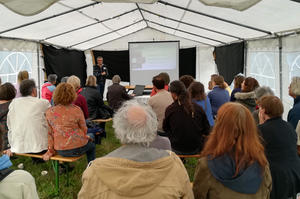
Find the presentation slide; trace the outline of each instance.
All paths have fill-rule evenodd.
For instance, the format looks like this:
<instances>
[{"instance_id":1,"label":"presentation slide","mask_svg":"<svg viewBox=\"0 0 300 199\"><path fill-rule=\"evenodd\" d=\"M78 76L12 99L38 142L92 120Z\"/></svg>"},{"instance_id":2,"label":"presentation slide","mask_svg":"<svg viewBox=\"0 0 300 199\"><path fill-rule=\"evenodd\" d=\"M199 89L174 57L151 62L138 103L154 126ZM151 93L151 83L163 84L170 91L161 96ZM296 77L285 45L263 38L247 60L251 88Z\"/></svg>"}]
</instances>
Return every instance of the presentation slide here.
<instances>
[{"instance_id":1,"label":"presentation slide","mask_svg":"<svg viewBox=\"0 0 300 199\"><path fill-rule=\"evenodd\" d=\"M173 80L178 79L179 73L179 41L172 41L168 42L129 42L130 66L130 85L152 85L152 77L162 72L166 72L170 75L170 79Z\"/></svg>"}]
</instances>

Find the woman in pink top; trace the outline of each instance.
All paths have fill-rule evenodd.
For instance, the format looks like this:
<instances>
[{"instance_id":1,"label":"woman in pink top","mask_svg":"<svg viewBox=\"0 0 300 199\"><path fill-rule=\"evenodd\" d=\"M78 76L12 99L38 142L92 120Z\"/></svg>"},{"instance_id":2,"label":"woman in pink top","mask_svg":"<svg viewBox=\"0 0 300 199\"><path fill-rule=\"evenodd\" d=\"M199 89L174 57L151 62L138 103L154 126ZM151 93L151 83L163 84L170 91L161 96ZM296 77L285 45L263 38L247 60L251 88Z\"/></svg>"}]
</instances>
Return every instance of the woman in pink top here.
<instances>
[{"instance_id":1,"label":"woman in pink top","mask_svg":"<svg viewBox=\"0 0 300 199\"><path fill-rule=\"evenodd\" d=\"M87 129L83 113L80 108L72 103L76 98L77 96L73 86L67 83L60 83L54 92L53 99L55 106L50 108L46 112L46 118L49 126L48 139L48 150L46 154L44 154L43 159L47 160L57 152L59 155L67 157L74 157L79 156L86 153L88 162L89 162L95 159L95 144L90 141L92 136L91 137L87 135Z\"/></svg>"}]
</instances>

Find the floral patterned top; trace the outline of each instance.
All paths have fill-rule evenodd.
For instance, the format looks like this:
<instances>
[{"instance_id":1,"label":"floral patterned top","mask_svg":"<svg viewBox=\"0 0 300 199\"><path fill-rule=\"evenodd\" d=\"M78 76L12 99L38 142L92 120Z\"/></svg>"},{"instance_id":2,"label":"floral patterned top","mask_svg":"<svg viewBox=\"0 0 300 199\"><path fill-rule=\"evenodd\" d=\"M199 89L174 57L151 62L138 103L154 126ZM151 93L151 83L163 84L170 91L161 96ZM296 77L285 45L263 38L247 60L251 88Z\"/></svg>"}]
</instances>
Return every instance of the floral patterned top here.
<instances>
[{"instance_id":1,"label":"floral patterned top","mask_svg":"<svg viewBox=\"0 0 300 199\"><path fill-rule=\"evenodd\" d=\"M7 120L7 116L9 108L9 104L12 102L10 101L7 102L2 104L0 104L0 135L2 135L3 143L3 150L10 148L8 141L8 133Z\"/></svg>"},{"instance_id":2,"label":"floral patterned top","mask_svg":"<svg viewBox=\"0 0 300 199\"><path fill-rule=\"evenodd\" d=\"M62 105L58 105L50 108L46 111L46 118L49 126L48 137L48 151L51 155L55 155L55 150L68 150L78 148L83 146L87 144L88 140L86 123L84 117L82 110L77 106L72 104L66 106Z\"/></svg>"}]
</instances>

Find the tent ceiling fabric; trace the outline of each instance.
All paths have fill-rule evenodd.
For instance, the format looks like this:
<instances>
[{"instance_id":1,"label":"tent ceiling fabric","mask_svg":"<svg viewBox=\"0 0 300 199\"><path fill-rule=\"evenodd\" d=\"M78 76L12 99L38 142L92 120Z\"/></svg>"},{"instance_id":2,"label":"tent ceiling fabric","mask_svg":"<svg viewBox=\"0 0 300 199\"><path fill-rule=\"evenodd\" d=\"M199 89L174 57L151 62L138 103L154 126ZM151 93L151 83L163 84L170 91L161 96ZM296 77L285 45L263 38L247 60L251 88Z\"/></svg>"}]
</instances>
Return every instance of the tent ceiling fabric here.
<instances>
[{"instance_id":1,"label":"tent ceiling fabric","mask_svg":"<svg viewBox=\"0 0 300 199\"><path fill-rule=\"evenodd\" d=\"M205 5L212 6L222 7L235 9L236 10L243 11L254 5L260 1L262 0L233 0L235 1L229 0L198 0L201 2L205 4Z\"/></svg>"},{"instance_id":2,"label":"tent ceiling fabric","mask_svg":"<svg viewBox=\"0 0 300 199\"><path fill-rule=\"evenodd\" d=\"M27 40L31 40L54 45L82 50L90 49L94 47L99 47L107 43L148 28L153 34L157 34L154 30L175 36L179 38L184 38L196 43L213 46L217 46L247 39L269 36L268 35L280 32L300 29L300 4L289 0L262 0L258 3L243 12L231 9L204 5L198 0L159 0L153 4L131 3L112 3L98 2L91 0L62 0L58 1L50 0L38 1L43 3L47 8L38 14L31 16L24 16L17 14L6 8L9 5L19 5L22 0L14 1L0 0L0 19L0 37L7 38L19 38ZM38 0L27 0L28 5L32 4ZM149 3L154 2L154 0L146 0L145 3Z\"/></svg>"}]
</instances>

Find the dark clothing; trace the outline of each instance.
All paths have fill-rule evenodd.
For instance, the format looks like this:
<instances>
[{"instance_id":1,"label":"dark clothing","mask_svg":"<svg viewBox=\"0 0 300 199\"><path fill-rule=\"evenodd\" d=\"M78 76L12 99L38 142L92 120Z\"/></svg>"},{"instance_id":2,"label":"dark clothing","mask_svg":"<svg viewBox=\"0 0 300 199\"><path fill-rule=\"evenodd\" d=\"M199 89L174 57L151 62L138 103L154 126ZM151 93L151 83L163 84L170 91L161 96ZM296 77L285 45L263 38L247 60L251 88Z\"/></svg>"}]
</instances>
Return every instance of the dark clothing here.
<instances>
[{"instance_id":1,"label":"dark clothing","mask_svg":"<svg viewBox=\"0 0 300 199\"><path fill-rule=\"evenodd\" d=\"M172 149L176 152L180 152L182 154L194 154L198 153L202 150L204 142L204 136L209 135L210 126L205 113L201 107L193 102L194 112L194 118L192 118L192 113L189 114L185 111L183 106L178 104L178 101L176 101L166 108L165 118L163 122L163 129L168 135L169 133L169 138L171 142Z\"/></svg>"},{"instance_id":2,"label":"dark clothing","mask_svg":"<svg viewBox=\"0 0 300 199\"><path fill-rule=\"evenodd\" d=\"M88 86L84 88L83 89L80 94L85 97L85 98L87 102L88 110L89 114L89 118L94 119L100 118L98 112L100 107L104 105L104 103L100 93L99 92L96 87L92 87Z\"/></svg>"},{"instance_id":3,"label":"dark clothing","mask_svg":"<svg viewBox=\"0 0 300 199\"><path fill-rule=\"evenodd\" d=\"M300 160L297 154L297 146L296 148L297 137L296 133L292 126L287 122L283 121L280 117L276 117L265 121L265 123L258 126L264 140L265 146L266 155L270 165L271 174L272 176L273 186L271 194L271 199L286 199L296 195L296 193L300 192Z\"/></svg>"},{"instance_id":4,"label":"dark clothing","mask_svg":"<svg viewBox=\"0 0 300 199\"><path fill-rule=\"evenodd\" d=\"M253 92L239 92L235 94L236 102L237 102L243 105L249 109L251 113L252 112L254 111L256 107L255 97L255 95L256 97L255 92L251 91Z\"/></svg>"},{"instance_id":5,"label":"dark clothing","mask_svg":"<svg viewBox=\"0 0 300 199\"><path fill-rule=\"evenodd\" d=\"M79 89L77 92L77 97L74 103L72 103L80 107L84 114L84 118L87 119L89 116L89 114L86 100L80 93L82 89Z\"/></svg>"},{"instance_id":6,"label":"dark clothing","mask_svg":"<svg viewBox=\"0 0 300 199\"><path fill-rule=\"evenodd\" d=\"M236 88L232 90L230 100L232 102L236 101L236 99L234 95L236 94L234 93L241 92L241 88Z\"/></svg>"},{"instance_id":7,"label":"dark clothing","mask_svg":"<svg viewBox=\"0 0 300 199\"><path fill-rule=\"evenodd\" d=\"M116 83L114 83L114 84L108 87L107 96L107 100L110 107L115 111L121 106L123 102L132 98L131 96L127 94L125 87Z\"/></svg>"},{"instance_id":8,"label":"dark clothing","mask_svg":"<svg viewBox=\"0 0 300 199\"><path fill-rule=\"evenodd\" d=\"M102 67L97 66L99 65L94 65L93 68L93 74L97 79L98 88L100 93L103 99L103 96L105 85L106 78L108 77L108 70L106 65L104 64L102 64ZM107 73L104 75L102 75L103 72Z\"/></svg>"},{"instance_id":9,"label":"dark clothing","mask_svg":"<svg viewBox=\"0 0 300 199\"><path fill-rule=\"evenodd\" d=\"M9 104L12 102L10 101L2 104L0 104L0 135L2 135L3 143L3 150L10 148L8 141L8 133L7 120L7 116L9 109Z\"/></svg>"},{"instance_id":10,"label":"dark clothing","mask_svg":"<svg viewBox=\"0 0 300 199\"><path fill-rule=\"evenodd\" d=\"M293 125L294 129L296 129L298 122L300 119L300 96L297 96L294 100L294 104L292 109L290 110L288 114L287 121Z\"/></svg>"},{"instance_id":11,"label":"dark clothing","mask_svg":"<svg viewBox=\"0 0 300 199\"><path fill-rule=\"evenodd\" d=\"M209 97L212 109L213 115L214 116L218 115L217 114L218 109L225 103L229 101L230 98L229 95L228 91L225 89L219 88L219 86L215 86L212 91L208 93L208 97Z\"/></svg>"}]
</instances>

